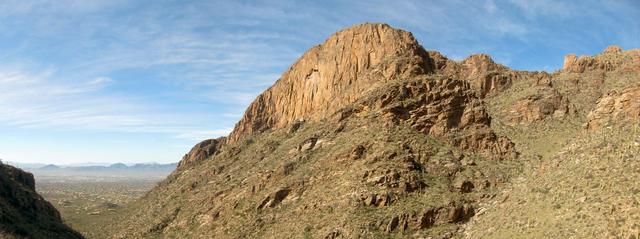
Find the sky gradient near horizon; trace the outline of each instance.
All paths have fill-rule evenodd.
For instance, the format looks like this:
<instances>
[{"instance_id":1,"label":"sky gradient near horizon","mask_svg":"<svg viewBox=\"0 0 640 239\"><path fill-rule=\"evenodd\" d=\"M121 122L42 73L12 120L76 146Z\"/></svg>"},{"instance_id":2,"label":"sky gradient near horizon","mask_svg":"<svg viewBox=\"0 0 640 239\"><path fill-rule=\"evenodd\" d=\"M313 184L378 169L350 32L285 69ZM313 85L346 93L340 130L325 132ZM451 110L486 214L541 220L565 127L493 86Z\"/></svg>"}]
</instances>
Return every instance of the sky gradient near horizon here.
<instances>
[{"instance_id":1,"label":"sky gradient near horizon","mask_svg":"<svg viewBox=\"0 0 640 239\"><path fill-rule=\"evenodd\" d=\"M386 22L394 27L411 31L425 48L436 50L457 61L473 53L489 53L495 61L516 69L553 71L560 68L565 54L571 53L592 55L600 52L608 45L616 44L625 49L640 48L640 1L553 1L549 0L423 1L260 1L210 1L36 0L32 1L0 0L0 159L12 162L70 164L88 162L112 163L117 162L176 162L198 141L228 134L247 106L261 92L271 85L305 50L324 41L333 32L363 22Z\"/></svg>"}]
</instances>

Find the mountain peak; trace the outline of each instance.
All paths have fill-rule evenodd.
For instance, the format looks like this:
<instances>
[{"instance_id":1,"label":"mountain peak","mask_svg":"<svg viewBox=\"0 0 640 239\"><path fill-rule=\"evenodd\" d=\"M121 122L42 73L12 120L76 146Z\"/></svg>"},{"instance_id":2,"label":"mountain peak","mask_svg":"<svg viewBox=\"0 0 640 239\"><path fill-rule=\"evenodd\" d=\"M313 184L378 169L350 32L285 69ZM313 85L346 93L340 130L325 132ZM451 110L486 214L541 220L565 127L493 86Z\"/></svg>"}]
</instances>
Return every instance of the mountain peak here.
<instances>
[{"instance_id":1,"label":"mountain peak","mask_svg":"<svg viewBox=\"0 0 640 239\"><path fill-rule=\"evenodd\" d=\"M433 68L430 63L427 54L410 32L393 28L386 24L366 23L347 28L332 35L322 44L312 48L301 56L281 77L274 85L257 97L249 107L229 137L229 142L234 142L256 132L271 128L279 128L299 119L317 120L326 117L342 107L354 101L378 83L394 79L431 72Z\"/></svg>"}]
</instances>

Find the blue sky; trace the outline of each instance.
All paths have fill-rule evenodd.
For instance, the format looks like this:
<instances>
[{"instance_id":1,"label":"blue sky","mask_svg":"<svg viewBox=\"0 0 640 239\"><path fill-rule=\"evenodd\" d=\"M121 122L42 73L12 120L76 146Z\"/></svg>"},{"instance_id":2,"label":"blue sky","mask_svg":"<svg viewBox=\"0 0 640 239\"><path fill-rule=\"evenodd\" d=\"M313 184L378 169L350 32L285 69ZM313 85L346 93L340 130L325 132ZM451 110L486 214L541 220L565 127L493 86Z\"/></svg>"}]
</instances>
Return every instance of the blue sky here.
<instances>
[{"instance_id":1,"label":"blue sky","mask_svg":"<svg viewBox=\"0 0 640 239\"><path fill-rule=\"evenodd\" d=\"M67 164L85 162L176 162L198 141L227 134L253 98L269 86L307 49L320 43L335 31L361 22L385 22L412 32L425 48L437 50L457 61L473 53L491 54L496 61L517 69L554 71L560 67L566 53L593 54L600 52L608 45L616 44L626 49L640 47L640 1L551 1L547 0L475 1L208 1L33 0L0 0L0 159L18 162Z\"/></svg>"}]
</instances>

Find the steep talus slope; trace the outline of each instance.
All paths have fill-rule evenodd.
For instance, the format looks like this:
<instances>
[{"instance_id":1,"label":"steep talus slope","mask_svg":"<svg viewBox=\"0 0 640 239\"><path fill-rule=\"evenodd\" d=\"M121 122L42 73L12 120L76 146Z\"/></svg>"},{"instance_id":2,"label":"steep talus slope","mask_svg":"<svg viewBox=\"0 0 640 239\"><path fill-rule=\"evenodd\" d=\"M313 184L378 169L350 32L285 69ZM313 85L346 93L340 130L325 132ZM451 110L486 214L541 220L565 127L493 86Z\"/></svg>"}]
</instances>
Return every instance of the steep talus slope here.
<instances>
[{"instance_id":1,"label":"steep talus slope","mask_svg":"<svg viewBox=\"0 0 640 239\"><path fill-rule=\"evenodd\" d=\"M58 211L48 202L35 192L35 181L32 174L23 171L14 167L0 163L0 238L83 238L80 234L63 224L62 220Z\"/></svg>"}]
</instances>

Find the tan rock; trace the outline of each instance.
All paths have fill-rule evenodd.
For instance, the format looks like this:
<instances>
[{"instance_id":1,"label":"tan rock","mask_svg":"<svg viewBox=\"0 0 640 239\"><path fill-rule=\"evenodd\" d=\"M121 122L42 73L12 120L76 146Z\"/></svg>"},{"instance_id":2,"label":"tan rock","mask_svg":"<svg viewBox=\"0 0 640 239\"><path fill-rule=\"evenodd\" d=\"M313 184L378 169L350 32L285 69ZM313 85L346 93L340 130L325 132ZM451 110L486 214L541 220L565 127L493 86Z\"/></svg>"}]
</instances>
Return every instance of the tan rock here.
<instances>
[{"instance_id":1,"label":"tan rock","mask_svg":"<svg viewBox=\"0 0 640 239\"><path fill-rule=\"evenodd\" d=\"M611 45L604 49L603 54L619 54L623 52L623 51L619 46L615 45Z\"/></svg>"},{"instance_id":2,"label":"tan rock","mask_svg":"<svg viewBox=\"0 0 640 239\"><path fill-rule=\"evenodd\" d=\"M491 120L482 103L471 87L466 81L447 78L431 79L418 78L414 80L400 83L397 87L385 87L371 94L360 103L369 108L379 108L388 120L406 122L414 128L422 132L448 141L461 149L484 153L493 157L514 158L513 144L507 139L496 136L490 128Z\"/></svg>"},{"instance_id":3,"label":"tan rock","mask_svg":"<svg viewBox=\"0 0 640 239\"><path fill-rule=\"evenodd\" d=\"M619 70L630 71L636 71L640 70L640 51L636 49L624 51L618 46L609 46L601 54L593 56L581 56L577 58L572 54L566 56L564 62L563 71L573 73L581 73L589 71L602 71L606 72Z\"/></svg>"},{"instance_id":4,"label":"tan rock","mask_svg":"<svg viewBox=\"0 0 640 239\"><path fill-rule=\"evenodd\" d=\"M218 153L223 144L226 142L226 138L221 137L216 139L208 139L201 142L195 145L190 151L190 152L185 155L179 163L177 167L178 170L182 169L196 162L204 160Z\"/></svg>"},{"instance_id":5,"label":"tan rock","mask_svg":"<svg viewBox=\"0 0 640 239\"><path fill-rule=\"evenodd\" d=\"M621 92L613 92L604 97L601 98L598 102L595 109L589 113L588 118L587 129L592 130L596 130L616 124L640 124L640 87L634 87Z\"/></svg>"},{"instance_id":6,"label":"tan rock","mask_svg":"<svg viewBox=\"0 0 640 239\"><path fill-rule=\"evenodd\" d=\"M249 106L241 120L237 124L229 138L230 142L235 142L253 133L272 128L280 128L299 119L319 120L333 113L344 106L356 100L375 84L399 78L403 78L427 72L431 70L427 60L427 53L418 43L411 33L393 28L385 24L361 24L336 33L323 43L309 50L289 68L273 86L258 96L254 102Z\"/></svg>"},{"instance_id":7,"label":"tan rock","mask_svg":"<svg viewBox=\"0 0 640 239\"><path fill-rule=\"evenodd\" d=\"M495 135L489 127L490 120L481 102L475 94L473 88L477 89L482 97L490 92L501 90L510 84L515 75L505 67L496 63L487 55L481 54L472 56L461 63L456 63L435 52L426 52L417 42L409 32L394 29L384 24L362 24L336 33L320 45L313 48L306 53L270 88L259 96L248 108L229 137L229 142L232 143L254 133L267 129L280 128L301 120L317 121L341 111L339 121L351 116L354 112L342 110L347 106L355 104L361 113L366 106L371 110L384 109L388 116L410 121L420 131L441 138L446 138L457 146L476 151L484 151L488 154L508 155L513 153L512 143ZM471 79L475 87L465 84L463 80L445 79L424 79L397 88L386 86L391 83L404 81L435 72L435 71ZM397 89L401 91L383 92L372 99L368 96L377 88ZM411 105L399 105L405 99L419 100ZM452 137L456 131L469 131L462 137ZM369 98L364 102L354 103L364 97ZM397 105L388 106L392 102Z\"/></svg>"},{"instance_id":8,"label":"tan rock","mask_svg":"<svg viewBox=\"0 0 640 239\"><path fill-rule=\"evenodd\" d=\"M468 57L461 62L464 68L464 75L468 77L473 76L482 75L488 72L495 71L503 70L507 70L507 68L494 62L490 56L486 54L476 54Z\"/></svg>"},{"instance_id":9,"label":"tan rock","mask_svg":"<svg viewBox=\"0 0 640 239\"><path fill-rule=\"evenodd\" d=\"M569 54L565 56L563 66L563 71L568 71L574 67L572 66L576 63L577 59L577 56L574 54Z\"/></svg>"},{"instance_id":10,"label":"tan rock","mask_svg":"<svg viewBox=\"0 0 640 239\"><path fill-rule=\"evenodd\" d=\"M570 113L570 102L556 90L549 87L544 87L537 91L537 93L533 95L527 96L515 102L516 103L512 107L505 109L504 115L506 115L507 123L511 125L520 124L526 124L542 120L548 118L562 118Z\"/></svg>"}]
</instances>

